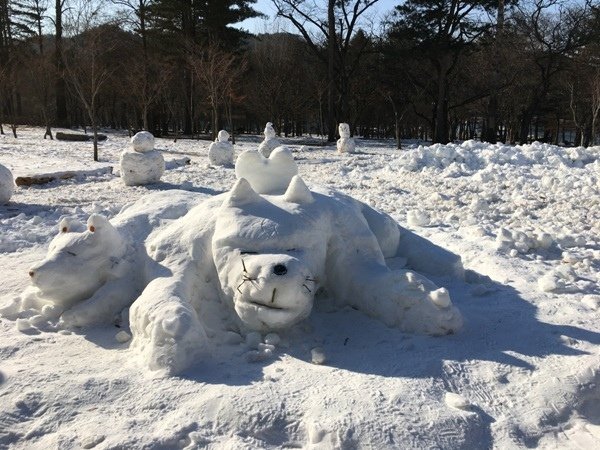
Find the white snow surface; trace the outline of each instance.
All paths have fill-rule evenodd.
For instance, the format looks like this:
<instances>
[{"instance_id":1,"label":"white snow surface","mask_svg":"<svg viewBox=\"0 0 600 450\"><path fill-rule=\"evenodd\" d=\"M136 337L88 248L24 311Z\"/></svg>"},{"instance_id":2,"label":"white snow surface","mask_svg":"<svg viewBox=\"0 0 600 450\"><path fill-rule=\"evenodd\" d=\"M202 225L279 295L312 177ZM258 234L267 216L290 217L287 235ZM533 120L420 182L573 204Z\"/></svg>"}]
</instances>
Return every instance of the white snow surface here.
<instances>
[{"instance_id":1,"label":"white snow surface","mask_svg":"<svg viewBox=\"0 0 600 450\"><path fill-rule=\"evenodd\" d=\"M126 321L71 331L45 331L39 325L45 318L0 319L0 446L18 449L74 448L311 448L523 448L584 449L600 447L600 147L568 149L537 143L522 146L492 145L469 141L458 145L414 146L398 151L392 142L357 141L357 155L339 155L333 146L304 148L289 141L300 175L307 184L335 188L385 212L405 227L409 211L423 213L430 220L414 225L418 234L462 256L466 280L447 275L431 278L446 289L466 320L463 329L452 336L432 337L401 332L350 308L335 311L325 303L314 307L309 317L290 329L268 334L229 332L209 358L203 358L176 377L158 377L144 370L133 356ZM84 224L92 213L114 219L123 206L157 190L180 189L210 197L229 190L237 178L232 168L207 167L209 142L156 140L167 156L189 156L192 164L166 169L161 182L146 186L126 186L113 174L63 180L33 187L17 187L9 203L0 207L0 297L19 295L30 283L29 268L43 259L64 215ZM19 128L19 138L0 136L0 163L18 175L59 171L91 170L116 164L128 136L112 133L100 147L100 163L93 163L91 144L43 141L43 129ZM130 229L151 231L165 218ZM242 138L239 149L256 151L256 144Z\"/></svg>"},{"instance_id":2,"label":"white snow surface","mask_svg":"<svg viewBox=\"0 0 600 450\"><path fill-rule=\"evenodd\" d=\"M15 188L15 185L12 173L8 168L0 164L0 204L6 204L11 198Z\"/></svg>"}]
</instances>

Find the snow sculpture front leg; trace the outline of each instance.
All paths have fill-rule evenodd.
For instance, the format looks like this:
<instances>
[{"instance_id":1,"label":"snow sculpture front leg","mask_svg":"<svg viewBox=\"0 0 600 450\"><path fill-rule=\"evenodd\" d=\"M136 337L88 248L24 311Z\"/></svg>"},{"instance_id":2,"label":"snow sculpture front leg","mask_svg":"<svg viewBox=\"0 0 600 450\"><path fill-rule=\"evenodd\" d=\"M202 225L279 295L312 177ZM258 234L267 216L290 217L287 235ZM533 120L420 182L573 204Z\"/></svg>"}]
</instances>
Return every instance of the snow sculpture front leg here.
<instances>
[{"instance_id":1,"label":"snow sculpture front leg","mask_svg":"<svg viewBox=\"0 0 600 450\"><path fill-rule=\"evenodd\" d=\"M148 254L154 261L149 264L147 277L152 280L130 308L130 325L133 337L131 346L141 357L145 365L153 370L163 371L167 374L175 374L189 366L206 347L207 335L199 319L196 304L206 277L202 269L207 266L207 260L211 258L208 248L213 231L211 201L192 209L188 214L164 229L148 241Z\"/></svg>"},{"instance_id":2,"label":"snow sculpture front leg","mask_svg":"<svg viewBox=\"0 0 600 450\"><path fill-rule=\"evenodd\" d=\"M459 329L462 325L462 318L459 312L452 304L448 291L438 287L424 276L408 270L390 270L385 263L384 256L375 237L364 220L359 215L345 215L335 224L339 232L329 243L327 267L328 288L340 304L347 303L391 326L410 332L437 335L449 334Z\"/></svg>"},{"instance_id":3,"label":"snow sculpture front leg","mask_svg":"<svg viewBox=\"0 0 600 450\"><path fill-rule=\"evenodd\" d=\"M191 274L187 269L168 277L158 278L150 282L140 297L135 301L130 309L130 325L133 336L132 348L140 354L145 365L153 370L163 371L167 374L174 374L186 368L203 347L202 343L206 341L206 335L201 325L196 312L189 301L191 294Z\"/></svg>"}]
</instances>

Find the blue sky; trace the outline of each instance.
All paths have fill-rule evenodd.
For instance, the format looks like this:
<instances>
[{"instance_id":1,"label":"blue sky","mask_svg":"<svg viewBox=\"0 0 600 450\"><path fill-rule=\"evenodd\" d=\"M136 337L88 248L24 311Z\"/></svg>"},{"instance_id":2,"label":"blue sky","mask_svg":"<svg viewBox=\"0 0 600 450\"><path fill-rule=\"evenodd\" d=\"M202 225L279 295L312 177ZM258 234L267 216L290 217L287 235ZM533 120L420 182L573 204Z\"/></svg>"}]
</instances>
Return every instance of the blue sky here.
<instances>
[{"instance_id":1,"label":"blue sky","mask_svg":"<svg viewBox=\"0 0 600 450\"><path fill-rule=\"evenodd\" d=\"M246 29L254 33L272 32L278 30L282 30L294 31L290 25L284 21L276 22L274 23L275 12L276 12L271 0L258 0L254 8L268 16L268 19L250 19L245 21L238 25L238 27ZM379 18L383 17L387 13L391 11L395 6L401 3L401 0L381 0L376 4L372 8ZM320 0L324 2L326 0Z\"/></svg>"}]
</instances>

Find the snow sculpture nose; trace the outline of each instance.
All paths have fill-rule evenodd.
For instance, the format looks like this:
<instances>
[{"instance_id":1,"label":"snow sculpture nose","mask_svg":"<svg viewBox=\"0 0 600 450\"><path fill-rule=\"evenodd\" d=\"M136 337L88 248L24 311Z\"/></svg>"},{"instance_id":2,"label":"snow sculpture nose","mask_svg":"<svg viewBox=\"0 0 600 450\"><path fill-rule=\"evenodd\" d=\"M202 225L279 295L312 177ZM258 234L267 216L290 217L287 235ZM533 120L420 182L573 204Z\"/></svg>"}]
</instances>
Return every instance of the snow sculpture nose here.
<instances>
[{"instance_id":1,"label":"snow sculpture nose","mask_svg":"<svg viewBox=\"0 0 600 450\"><path fill-rule=\"evenodd\" d=\"M280 276L284 275L287 273L287 269L285 265L281 264L278 264L273 267L273 273Z\"/></svg>"},{"instance_id":2,"label":"snow sculpture nose","mask_svg":"<svg viewBox=\"0 0 600 450\"><path fill-rule=\"evenodd\" d=\"M35 274L35 271L31 270L28 272L28 273L31 278L33 278Z\"/></svg>"}]
</instances>

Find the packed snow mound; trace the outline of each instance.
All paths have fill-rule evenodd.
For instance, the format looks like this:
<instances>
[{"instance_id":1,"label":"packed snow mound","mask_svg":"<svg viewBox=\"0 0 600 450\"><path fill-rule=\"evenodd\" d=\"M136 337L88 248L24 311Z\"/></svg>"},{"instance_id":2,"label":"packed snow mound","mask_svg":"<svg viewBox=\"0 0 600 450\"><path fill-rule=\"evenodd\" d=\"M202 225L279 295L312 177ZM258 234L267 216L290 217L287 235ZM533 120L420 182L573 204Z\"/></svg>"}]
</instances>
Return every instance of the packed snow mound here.
<instances>
[{"instance_id":1,"label":"packed snow mound","mask_svg":"<svg viewBox=\"0 0 600 450\"><path fill-rule=\"evenodd\" d=\"M8 203L14 192L15 185L12 173L8 168L0 164L0 205Z\"/></svg>"},{"instance_id":2,"label":"packed snow mound","mask_svg":"<svg viewBox=\"0 0 600 450\"><path fill-rule=\"evenodd\" d=\"M170 373L178 372L192 363L206 350L217 343L227 340L228 333L266 332L290 328L310 314L317 292L326 296L338 307L351 306L392 326L411 332L439 335L451 333L462 327L461 315L452 304L447 290L438 287L422 275L406 268L390 270L385 257L406 258L409 265L457 275L462 271L460 258L403 229L391 218L350 197L335 191L322 189L309 190L299 177L295 175L283 195L259 195L245 178L240 178L230 192L211 198L153 236L147 243L149 255L162 266L130 309L130 324L133 336L132 346L148 367Z\"/></svg>"},{"instance_id":3,"label":"packed snow mound","mask_svg":"<svg viewBox=\"0 0 600 450\"><path fill-rule=\"evenodd\" d=\"M340 136L340 139L338 140L336 145L338 153L355 153L355 149L356 145L354 139L350 137L350 126L346 123L340 123L338 128Z\"/></svg>"},{"instance_id":4,"label":"packed snow mound","mask_svg":"<svg viewBox=\"0 0 600 450\"><path fill-rule=\"evenodd\" d=\"M234 152L233 145L228 141L229 137L229 133L222 129L218 134L217 139L210 145L208 153L210 164L217 166L233 166Z\"/></svg>"},{"instance_id":5,"label":"packed snow mound","mask_svg":"<svg viewBox=\"0 0 600 450\"><path fill-rule=\"evenodd\" d=\"M259 145L258 150L265 158L269 158L273 150L280 146L281 146L281 142L276 137L276 133L272 123L268 122L265 127L264 134L264 138L263 142Z\"/></svg>"},{"instance_id":6,"label":"packed snow mound","mask_svg":"<svg viewBox=\"0 0 600 450\"><path fill-rule=\"evenodd\" d=\"M600 153L598 147L583 148L585 147L568 148L537 142L530 144L513 146L502 144L493 144L471 140L458 144L436 144L429 146L419 146L414 149L404 151L394 165L412 172L420 171L426 168L434 168L457 174L455 175L469 174L475 171L487 169L492 172L495 165L511 165L520 166L543 165L554 167L580 167L598 160Z\"/></svg>"},{"instance_id":7,"label":"packed snow mound","mask_svg":"<svg viewBox=\"0 0 600 450\"><path fill-rule=\"evenodd\" d=\"M265 157L259 153L251 151L246 151L239 155L236 161L235 167L236 179L245 178L250 184L255 191L261 194L280 194L284 192L288 186L293 176L298 175L298 168L296 163L290 150L282 146L274 150L269 157Z\"/></svg>"},{"instance_id":8,"label":"packed snow mound","mask_svg":"<svg viewBox=\"0 0 600 450\"><path fill-rule=\"evenodd\" d=\"M140 131L134 135L131 139L131 145L133 150L137 152L144 153L154 150L155 141L154 137L150 132L144 131Z\"/></svg>"},{"instance_id":9,"label":"packed snow mound","mask_svg":"<svg viewBox=\"0 0 600 450\"><path fill-rule=\"evenodd\" d=\"M153 150L141 153L130 149L125 149L120 156L120 175L125 185L130 186L150 184L158 182L165 170L165 162L161 152Z\"/></svg>"},{"instance_id":10,"label":"packed snow mound","mask_svg":"<svg viewBox=\"0 0 600 450\"><path fill-rule=\"evenodd\" d=\"M181 191L168 191L149 195L124 208L112 223L102 215L92 214L87 221L87 227L73 217L63 217L58 224L58 233L51 241L45 258L28 269L32 285L20 295L0 301L0 315L20 321L21 327L28 320L28 328L44 326L47 330L55 327L57 323L44 323L60 317L60 326L72 327L112 321L138 296L146 282L146 266L149 261L143 243L150 232L164 224L165 220L177 218L185 214L202 196Z\"/></svg>"}]
</instances>

